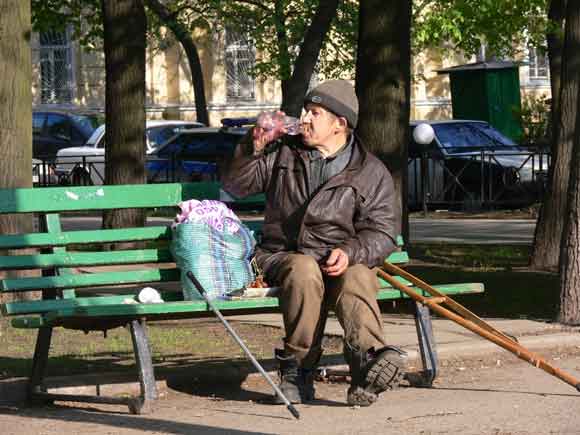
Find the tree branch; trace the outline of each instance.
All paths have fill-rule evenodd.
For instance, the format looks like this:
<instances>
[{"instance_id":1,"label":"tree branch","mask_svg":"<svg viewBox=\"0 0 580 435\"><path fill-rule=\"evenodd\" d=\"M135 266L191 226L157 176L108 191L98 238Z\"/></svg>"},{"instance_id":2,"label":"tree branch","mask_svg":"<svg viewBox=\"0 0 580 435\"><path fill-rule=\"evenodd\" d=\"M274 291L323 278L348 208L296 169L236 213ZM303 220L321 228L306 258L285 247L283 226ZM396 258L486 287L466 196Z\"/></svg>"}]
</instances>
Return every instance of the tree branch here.
<instances>
[{"instance_id":1,"label":"tree branch","mask_svg":"<svg viewBox=\"0 0 580 435\"><path fill-rule=\"evenodd\" d=\"M201 65L197 48L190 33L188 28L182 23L172 17L174 13L158 0L143 0L150 10L157 15L159 19L170 29L181 44L186 53L192 77L192 83L194 90L197 120L205 125L209 125L209 118L205 96L205 89L203 75Z\"/></svg>"},{"instance_id":2,"label":"tree branch","mask_svg":"<svg viewBox=\"0 0 580 435\"><path fill-rule=\"evenodd\" d=\"M272 13L272 12L270 8L264 4L257 1L251 0L234 0L235 3L239 3L252 5L257 7L268 13Z\"/></svg>"}]
</instances>

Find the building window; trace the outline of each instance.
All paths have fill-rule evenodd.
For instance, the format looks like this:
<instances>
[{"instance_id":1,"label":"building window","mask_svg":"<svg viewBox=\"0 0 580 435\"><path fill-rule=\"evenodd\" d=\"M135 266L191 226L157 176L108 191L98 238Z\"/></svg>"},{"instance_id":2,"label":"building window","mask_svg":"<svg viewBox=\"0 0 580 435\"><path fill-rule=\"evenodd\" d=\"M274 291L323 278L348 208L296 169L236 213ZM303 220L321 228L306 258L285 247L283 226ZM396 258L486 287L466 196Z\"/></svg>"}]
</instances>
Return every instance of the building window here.
<instances>
[{"instance_id":1,"label":"building window","mask_svg":"<svg viewBox=\"0 0 580 435\"><path fill-rule=\"evenodd\" d=\"M227 97L228 101L255 101L255 81L251 74L253 68L255 63L255 50L252 43L245 37L238 33L231 31L226 31L225 59L226 67Z\"/></svg>"},{"instance_id":2,"label":"building window","mask_svg":"<svg viewBox=\"0 0 580 435\"><path fill-rule=\"evenodd\" d=\"M547 52L546 50L535 47L528 47L529 79L532 80L549 80L549 64Z\"/></svg>"},{"instance_id":3,"label":"building window","mask_svg":"<svg viewBox=\"0 0 580 435\"><path fill-rule=\"evenodd\" d=\"M69 32L48 31L39 33L40 82L40 93L41 103L46 104L63 104L72 103L74 86L72 62L72 50Z\"/></svg>"}]
</instances>

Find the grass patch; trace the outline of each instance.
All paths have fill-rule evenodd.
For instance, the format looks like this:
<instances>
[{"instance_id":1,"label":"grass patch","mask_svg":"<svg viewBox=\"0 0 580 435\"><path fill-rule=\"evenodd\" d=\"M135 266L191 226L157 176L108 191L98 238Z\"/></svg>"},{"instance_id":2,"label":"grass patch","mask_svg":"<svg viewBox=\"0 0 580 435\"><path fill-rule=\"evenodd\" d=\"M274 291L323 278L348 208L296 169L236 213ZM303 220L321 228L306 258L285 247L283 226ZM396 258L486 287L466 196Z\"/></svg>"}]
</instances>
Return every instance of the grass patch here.
<instances>
[{"instance_id":1,"label":"grass patch","mask_svg":"<svg viewBox=\"0 0 580 435\"><path fill-rule=\"evenodd\" d=\"M523 318L543 320L552 320L556 318L559 304L559 280L557 274L537 272L500 270L501 271L469 270L449 267L427 266L409 266L406 270L430 284L480 282L485 285L485 293L475 295L460 295L452 297L458 302L480 316L518 319Z\"/></svg>"},{"instance_id":2,"label":"grass patch","mask_svg":"<svg viewBox=\"0 0 580 435\"><path fill-rule=\"evenodd\" d=\"M446 265L450 265L479 268L484 269L509 269L517 267L524 267L528 265L531 252L531 247L527 245L473 245L441 243L415 243L407 248L411 259Z\"/></svg>"},{"instance_id":3,"label":"grass patch","mask_svg":"<svg viewBox=\"0 0 580 435\"><path fill-rule=\"evenodd\" d=\"M245 358L245 354L229 335L221 323L212 319L158 322L147 324L153 360L156 367L187 365L197 362L218 359L236 359ZM119 328L108 331L106 340L101 332L92 332L88 334L78 331L54 328L47 374L50 376L58 376L91 372L112 371L136 371L130 334L127 328ZM10 326L8 318L0 318L0 379L25 376L29 376L36 337L36 330L17 329ZM273 327L232 322L232 326L245 342L256 358L272 358L274 345L281 345L283 333L280 329Z\"/></svg>"}]
</instances>

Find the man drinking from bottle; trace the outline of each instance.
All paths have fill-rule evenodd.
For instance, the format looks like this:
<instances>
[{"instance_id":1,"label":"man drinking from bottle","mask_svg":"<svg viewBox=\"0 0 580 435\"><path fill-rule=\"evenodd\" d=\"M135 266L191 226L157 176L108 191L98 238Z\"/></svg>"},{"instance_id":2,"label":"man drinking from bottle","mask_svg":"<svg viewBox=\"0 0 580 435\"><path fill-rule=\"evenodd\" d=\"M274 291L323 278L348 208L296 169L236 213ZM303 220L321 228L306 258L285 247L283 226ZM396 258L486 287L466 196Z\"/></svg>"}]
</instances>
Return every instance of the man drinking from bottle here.
<instances>
[{"instance_id":1,"label":"man drinking from bottle","mask_svg":"<svg viewBox=\"0 0 580 435\"><path fill-rule=\"evenodd\" d=\"M403 376L405 359L403 353L385 342L380 311L376 299L379 286L374 270L396 248L395 239L399 226L393 182L389 171L376 157L366 151L354 133L358 116L358 102L353 86L345 80L331 80L318 85L306 95L299 136L287 135L284 127L270 130L257 126L238 146L231 162L222 179L223 188L234 196L241 197L263 192L266 197L265 214L262 240L256 251L256 261L263 271L267 282L281 287L279 298L285 326L284 347L274 351L280 367L280 387L294 404L314 400L313 374L322 354L321 343L327 310L332 308L345 332L344 353L350 368L352 380L346 400L351 405L369 406L376 401L380 393L397 385Z\"/></svg>"}]
</instances>

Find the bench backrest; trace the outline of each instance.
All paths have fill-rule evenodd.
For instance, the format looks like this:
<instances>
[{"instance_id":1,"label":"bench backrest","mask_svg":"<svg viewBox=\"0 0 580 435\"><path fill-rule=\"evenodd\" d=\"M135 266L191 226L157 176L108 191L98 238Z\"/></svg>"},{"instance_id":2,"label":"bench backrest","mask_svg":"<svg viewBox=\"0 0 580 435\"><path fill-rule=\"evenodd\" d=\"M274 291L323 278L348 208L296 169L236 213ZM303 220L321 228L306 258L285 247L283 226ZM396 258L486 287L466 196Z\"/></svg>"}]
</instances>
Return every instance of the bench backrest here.
<instances>
[{"instance_id":1,"label":"bench backrest","mask_svg":"<svg viewBox=\"0 0 580 435\"><path fill-rule=\"evenodd\" d=\"M27 189L0 189L0 214L15 213L34 213L39 219L38 232L0 236L0 250L22 250L0 256L0 271L8 272L0 282L0 291L6 293L42 291L42 298L36 301L13 302L2 305L2 312L6 315L15 315L41 313L54 309L57 300L95 296L94 288L103 289L124 285L137 287L179 281L179 271L174 264L169 249L171 231L168 225L133 228L63 231L60 213L73 212L98 211L109 209L140 208L146 209L173 208L173 216L177 211L177 203L189 199L219 199L219 186L215 183L202 183L130 185L83 187L63 187ZM143 249L108 250L110 243L145 242ZM392 258L393 262L406 261L406 253L398 253ZM12 271L27 270L34 272L26 276L14 276ZM249 222L249 226L259 230L260 222ZM76 273L79 268L88 273Z\"/></svg>"},{"instance_id":2,"label":"bench backrest","mask_svg":"<svg viewBox=\"0 0 580 435\"><path fill-rule=\"evenodd\" d=\"M38 232L0 236L0 249L29 249L19 256L17 250L0 257L0 269L6 271L22 270L37 271L35 276L13 276L9 273L0 283L1 292L26 292L42 290L42 299L76 298L85 288L115 286L120 284L137 285L148 283L175 281L179 279L179 274L173 262L167 245L172 233L167 225L136 228L84 230L78 231L63 231L60 217L62 212L73 212L110 209L137 208L152 209L170 207L175 208L180 201L207 195L213 185L209 183L191 183L187 184L161 184L85 187L66 187L35 189L0 189L0 213L34 213L38 215ZM4 314L23 314L44 312L50 304L26 302L6 304L3 308ZM145 242L144 249L109 250L103 246L122 242ZM78 268L87 268L88 273L73 273ZM106 266L122 266L106 271ZM91 270L95 265L101 268Z\"/></svg>"}]
</instances>

